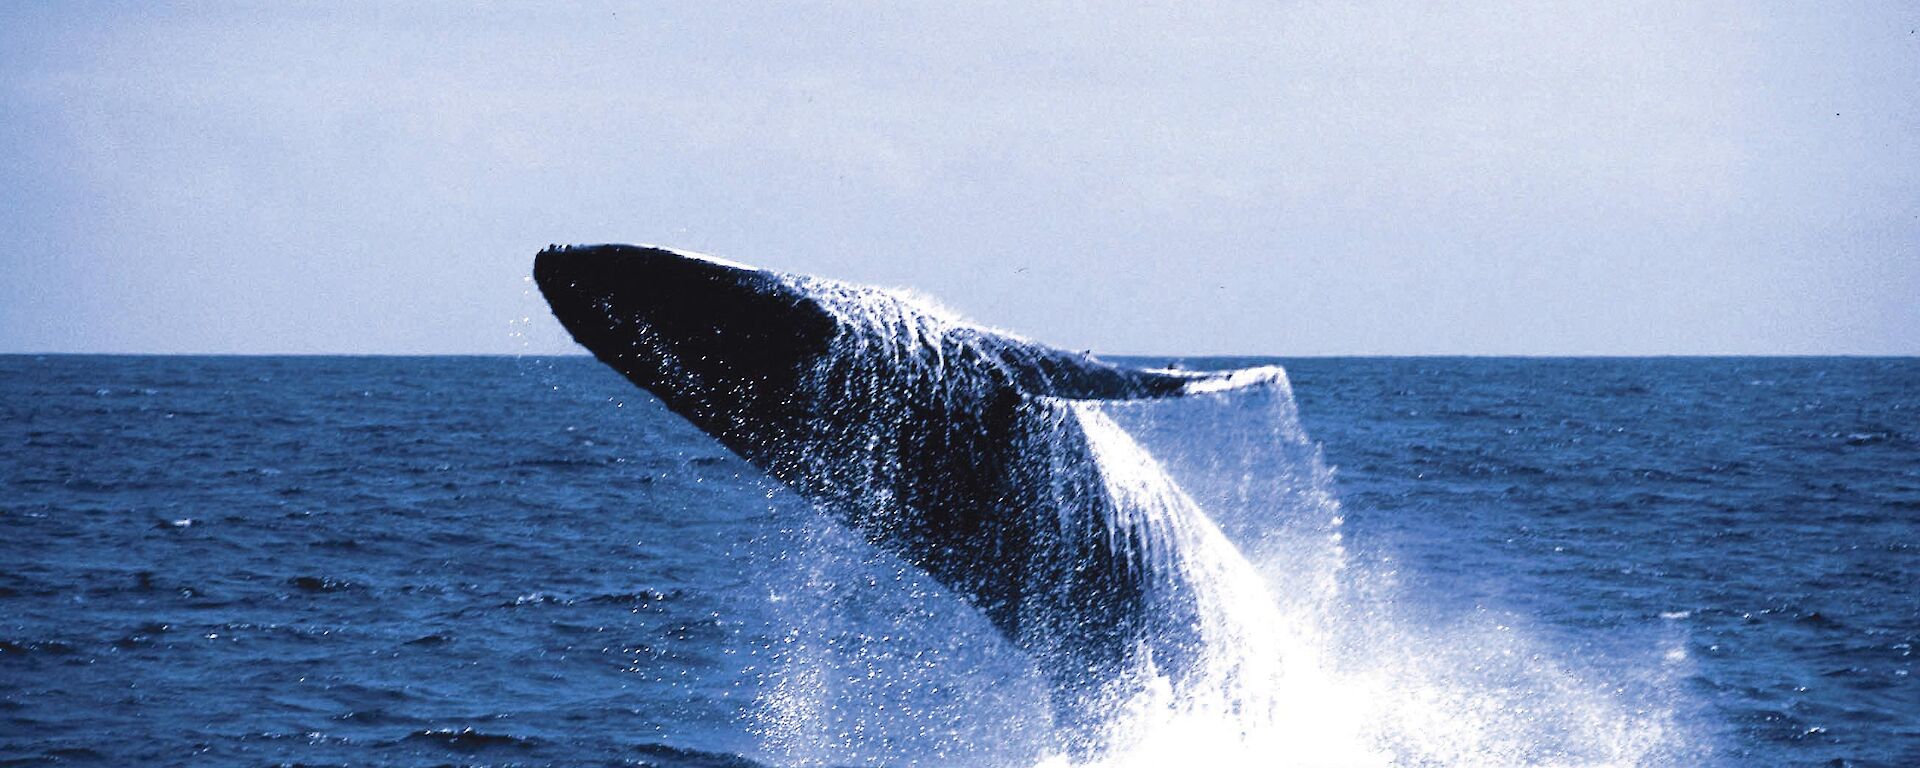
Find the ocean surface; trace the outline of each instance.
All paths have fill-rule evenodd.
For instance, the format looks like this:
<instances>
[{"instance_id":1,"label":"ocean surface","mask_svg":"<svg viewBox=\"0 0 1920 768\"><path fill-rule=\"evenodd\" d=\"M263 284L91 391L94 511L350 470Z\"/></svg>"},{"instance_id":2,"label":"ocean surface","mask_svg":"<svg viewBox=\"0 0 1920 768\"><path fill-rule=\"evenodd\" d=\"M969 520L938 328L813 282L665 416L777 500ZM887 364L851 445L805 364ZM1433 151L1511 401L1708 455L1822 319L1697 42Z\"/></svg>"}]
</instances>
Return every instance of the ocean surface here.
<instances>
[{"instance_id":1,"label":"ocean surface","mask_svg":"<svg viewBox=\"0 0 1920 768\"><path fill-rule=\"evenodd\" d=\"M1047 713L1031 667L961 601L928 588L589 358L464 358L0 356L0 765L303 765L1014 766L1047 762ZM1220 513L1223 530L1250 551L1300 554L1259 563L1276 591L1318 590L1313 613L1284 613L1322 666L1287 706L1334 713L1377 765L1920 766L1920 392L1920 359L1435 359L1180 360L1188 368L1283 364L1312 457L1260 451L1270 425L1229 399L1135 424L1141 443L1190 486L1285 476L1303 499ZM1354 743L1327 744L1310 728L1262 755L1268 765L1352 764Z\"/></svg>"}]
</instances>

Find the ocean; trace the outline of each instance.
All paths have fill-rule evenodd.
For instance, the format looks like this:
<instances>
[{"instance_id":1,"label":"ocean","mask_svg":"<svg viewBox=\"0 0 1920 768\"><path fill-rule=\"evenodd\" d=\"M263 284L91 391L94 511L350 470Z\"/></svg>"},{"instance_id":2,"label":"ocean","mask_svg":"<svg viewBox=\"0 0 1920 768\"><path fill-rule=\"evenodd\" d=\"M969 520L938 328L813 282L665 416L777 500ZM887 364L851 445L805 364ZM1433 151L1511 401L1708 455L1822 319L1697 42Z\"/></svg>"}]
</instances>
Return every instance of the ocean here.
<instances>
[{"instance_id":1,"label":"ocean","mask_svg":"<svg viewBox=\"0 0 1920 768\"><path fill-rule=\"evenodd\" d=\"M293 765L1058 766L1037 671L967 604L850 534L591 358L52 356L0 357L0 765ZM1220 603L1282 639L1265 721L1238 710L1201 723L1139 718L1141 737L1108 756L1117 764L1920 766L1920 685L1913 676L1920 633L1920 360L1853 358L1498 359L1480 358L1179 359L1188 368L1284 365L1292 399L1253 407L1231 396L1113 409L1111 422L1193 495L1272 595Z\"/></svg>"}]
</instances>

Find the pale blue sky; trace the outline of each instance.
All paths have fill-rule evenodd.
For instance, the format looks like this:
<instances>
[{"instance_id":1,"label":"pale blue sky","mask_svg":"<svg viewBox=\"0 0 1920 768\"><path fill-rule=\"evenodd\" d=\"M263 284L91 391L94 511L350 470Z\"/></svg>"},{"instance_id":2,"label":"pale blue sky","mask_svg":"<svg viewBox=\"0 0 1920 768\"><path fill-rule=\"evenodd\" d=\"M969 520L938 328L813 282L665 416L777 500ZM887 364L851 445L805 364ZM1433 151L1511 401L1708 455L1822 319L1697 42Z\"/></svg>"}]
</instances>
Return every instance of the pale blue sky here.
<instances>
[{"instance_id":1,"label":"pale blue sky","mask_svg":"<svg viewBox=\"0 0 1920 768\"><path fill-rule=\"evenodd\" d=\"M523 278L547 242L657 242L776 268L915 288L976 319L1069 347L1128 353L1375 354L1920 353L1920 4L1898 3L1497 3L1304 2L920 6L844 2L783 9L583 4L565 9L376 4L0 4L0 351L542 353L573 349Z\"/></svg>"}]
</instances>

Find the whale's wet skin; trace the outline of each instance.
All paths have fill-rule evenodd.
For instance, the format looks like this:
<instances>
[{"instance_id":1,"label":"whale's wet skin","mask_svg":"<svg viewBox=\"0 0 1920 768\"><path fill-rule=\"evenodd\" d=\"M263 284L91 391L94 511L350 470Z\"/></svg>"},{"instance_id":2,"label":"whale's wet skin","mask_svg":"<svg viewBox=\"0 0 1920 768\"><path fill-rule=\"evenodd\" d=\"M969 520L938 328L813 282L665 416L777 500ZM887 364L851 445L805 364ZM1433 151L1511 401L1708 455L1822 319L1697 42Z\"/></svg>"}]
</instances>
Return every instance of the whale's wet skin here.
<instances>
[{"instance_id":1,"label":"whale's wet skin","mask_svg":"<svg viewBox=\"0 0 1920 768\"><path fill-rule=\"evenodd\" d=\"M1358 640L1343 622L1363 618L1369 634L1392 622L1390 602L1362 618L1341 588L1341 514L1296 416L1284 373L1274 368L1208 374L1118 367L974 326L898 293L764 271L649 246L552 248L541 254L534 274L558 318L597 357L815 506L888 564L877 575L855 555L836 577L814 568L815 585L899 579L911 569L980 613L1049 706L1017 735L995 737L1007 759L1123 765L1167 765L1204 753L1211 764L1622 764L1681 759L1695 746L1676 730L1661 674L1598 691L1521 639L1494 637L1494 660L1451 659L1442 648L1400 647L1358 669L1343 669L1335 658ZM830 637L814 639L830 650L787 657L760 725L789 758L832 763L870 749L862 722L836 724L841 694L818 679L858 676L865 662L841 657ZM1211 418L1221 423L1214 453L1171 444L1182 478L1139 438L1171 425L1190 430ZM1456 663L1474 663L1507 686L1458 688Z\"/></svg>"},{"instance_id":2,"label":"whale's wet skin","mask_svg":"<svg viewBox=\"0 0 1920 768\"><path fill-rule=\"evenodd\" d=\"M755 269L652 247L597 246L543 251L534 274L559 319L588 349L736 452L837 517L877 548L901 558L974 606L1043 671L1063 748L1087 757L1111 745L1112 707L1164 676L1184 690L1207 674L1207 650L1226 642L1206 605L1215 573L1189 559L1219 535L1210 522L1096 407L1100 402L1192 396L1246 387L1280 386L1277 370L1224 375L1121 368L963 323L929 306L894 293Z\"/></svg>"}]
</instances>

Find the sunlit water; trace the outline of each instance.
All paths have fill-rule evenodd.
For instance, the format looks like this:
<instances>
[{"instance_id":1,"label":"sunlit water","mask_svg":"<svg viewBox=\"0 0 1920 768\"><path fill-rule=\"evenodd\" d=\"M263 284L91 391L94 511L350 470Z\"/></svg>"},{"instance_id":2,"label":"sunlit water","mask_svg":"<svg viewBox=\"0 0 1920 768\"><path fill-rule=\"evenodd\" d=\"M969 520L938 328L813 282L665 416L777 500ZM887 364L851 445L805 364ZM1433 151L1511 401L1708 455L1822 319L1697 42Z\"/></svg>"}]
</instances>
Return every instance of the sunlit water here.
<instances>
[{"instance_id":1,"label":"sunlit water","mask_svg":"<svg viewBox=\"0 0 1920 768\"><path fill-rule=\"evenodd\" d=\"M588 359L0 358L0 759L33 763L382 763L722 765L1516 765L1920 765L1920 687L1911 678L1920 618L1920 364L1910 360L1288 360L1285 384L1154 403L1057 405L1087 436L1107 490L1174 555L1202 658L1174 674L1145 661L1115 692L1103 755L1076 758L1057 751L1040 675L982 619L921 573L872 549Z\"/></svg>"}]
</instances>

